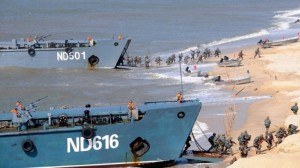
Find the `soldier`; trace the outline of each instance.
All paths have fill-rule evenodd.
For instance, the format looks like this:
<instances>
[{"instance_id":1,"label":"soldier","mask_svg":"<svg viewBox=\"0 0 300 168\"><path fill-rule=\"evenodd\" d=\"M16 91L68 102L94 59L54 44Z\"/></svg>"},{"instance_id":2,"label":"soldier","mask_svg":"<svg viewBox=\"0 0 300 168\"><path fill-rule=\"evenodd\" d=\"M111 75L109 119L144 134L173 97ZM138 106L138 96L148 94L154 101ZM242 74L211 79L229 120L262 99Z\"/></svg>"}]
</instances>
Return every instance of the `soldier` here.
<instances>
[{"instance_id":1,"label":"soldier","mask_svg":"<svg viewBox=\"0 0 300 168\"><path fill-rule=\"evenodd\" d=\"M194 61L195 57L194 58L195 54L195 50L190 50L191 52L191 60Z\"/></svg>"},{"instance_id":2,"label":"soldier","mask_svg":"<svg viewBox=\"0 0 300 168\"><path fill-rule=\"evenodd\" d=\"M176 98L177 102L182 103L183 99L183 96L181 91L179 91L176 96Z\"/></svg>"},{"instance_id":3,"label":"soldier","mask_svg":"<svg viewBox=\"0 0 300 168\"><path fill-rule=\"evenodd\" d=\"M191 73L191 69L190 71L189 66L187 66L185 70L187 74L188 73Z\"/></svg>"},{"instance_id":4,"label":"soldier","mask_svg":"<svg viewBox=\"0 0 300 168\"><path fill-rule=\"evenodd\" d=\"M203 63L203 57L204 56L200 55L198 57L197 55L197 60L196 64L200 63L199 62Z\"/></svg>"},{"instance_id":5,"label":"soldier","mask_svg":"<svg viewBox=\"0 0 300 168\"><path fill-rule=\"evenodd\" d=\"M179 60L179 62L181 62L183 57L183 54L181 52L178 56Z\"/></svg>"},{"instance_id":6,"label":"soldier","mask_svg":"<svg viewBox=\"0 0 300 168\"><path fill-rule=\"evenodd\" d=\"M158 56L159 57L156 57L155 61L160 67L160 64L162 60L160 56Z\"/></svg>"},{"instance_id":7,"label":"soldier","mask_svg":"<svg viewBox=\"0 0 300 168\"><path fill-rule=\"evenodd\" d=\"M244 132L245 145L247 146L248 143L251 139L251 135L248 134L246 130Z\"/></svg>"},{"instance_id":8,"label":"soldier","mask_svg":"<svg viewBox=\"0 0 300 168\"><path fill-rule=\"evenodd\" d=\"M255 55L254 58L258 55L260 59L261 55L260 57L260 51L258 47L255 51Z\"/></svg>"},{"instance_id":9,"label":"soldier","mask_svg":"<svg viewBox=\"0 0 300 168\"><path fill-rule=\"evenodd\" d=\"M21 103L21 101L17 101L16 104L18 110L20 111L21 110L25 110L25 109Z\"/></svg>"},{"instance_id":10,"label":"soldier","mask_svg":"<svg viewBox=\"0 0 300 168\"><path fill-rule=\"evenodd\" d=\"M127 106L129 110L134 110L135 106L134 108L134 104L131 98Z\"/></svg>"},{"instance_id":11,"label":"soldier","mask_svg":"<svg viewBox=\"0 0 300 168\"><path fill-rule=\"evenodd\" d=\"M295 134L298 132L297 129L299 127L292 124L289 124L287 131L288 136L289 135Z\"/></svg>"},{"instance_id":12,"label":"soldier","mask_svg":"<svg viewBox=\"0 0 300 168\"><path fill-rule=\"evenodd\" d=\"M245 144L244 133L245 132L241 132L240 136L238 137L239 145L242 146Z\"/></svg>"},{"instance_id":13,"label":"soldier","mask_svg":"<svg viewBox=\"0 0 300 168\"><path fill-rule=\"evenodd\" d=\"M277 139L276 146L282 142L282 138L285 137L285 132L284 128L279 128L279 129L276 133L275 135Z\"/></svg>"},{"instance_id":14,"label":"soldier","mask_svg":"<svg viewBox=\"0 0 300 168\"><path fill-rule=\"evenodd\" d=\"M147 55L145 58L145 63L146 67L150 67L150 63L151 61L150 56Z\"/></svg>"},{"instance_id":15,"label":"soldier","mask_svg":"<svg viewBox=\"0 0 300 168\"><path fill-rule=\"evenodd\" d=\"M249 149L250 150L247 146L243 145L244 146L240 146L239 148L242 159L243 158L247 157L248 153Z\"/></svg>"},{"instance_id":16,"label":"soldier","mask_svg":"<svg viewBox=\"0 0 300 168\"><path fill-rule=\"evenodd\" d=\"M199 47L196 52L197 57L199 57L201 52L200 53Z\"/></svg>"},{"instance_id":17,"label":"soldier","mask_svg":"<svg viewBox=\"0 0 300 168\"><path fill-rule=\"evenodd\" d=\"M268 150L270 150L272 146L273 140L274 142L274 138L272 134L273 133L270 133L266 132L265 139L265 140L268 145L267 146Z\"/></svg>"},{"instance_id":18,"label":"soldier","mask_svg":"<svg viewBox=\"0 0 300 168\"><path fill-rule=\"evenodd\" d=\"M221 53L220 49L218 47L215 51L215 57L219 57L219 56Z\"/></svg>"},{"instance_id":19,"label":"soldier","mask_svg":"<svg viewBox=\"0 0 300 168\"><path fill-rule=\"evenodd\" d=\"M220 137L220 134L219 134L215 137L214 142L214 151L218 151L219 149L219 143L220 139L219 141Z\"/></svg>"},{"instance_id":20,"label":"soldier","mask_svg":"<svg viewBox=\"0 0 300 168\"><path fill-rule=\"evenodd\" d=\"M229 137L225 142L225 151L223 152L227 152L227 151L232 155L233 155L233 151L232 148L233 144L237 144L233 141L232 142L232 137Z\"/></svg>"},{"instance_id":21,"label":"soldier","mask_svg":"<svg viewBox=\"0 0 300 168\"><path fill-rule=\"evenodd\" d=\"M264 140L264 139L263 135L259 135L261 136L257 136L254 140L253 143L253 147L257 148L256 149L256 154L260 154L261 152L261 145Z\"/></svg>"},{"instance_id":22,"label":"soldier","mask_svg":"<svg viewBox=\"0 0 300 168\"><path fill-rule=\"evenodd\" d=\"M208 150L209 153L215 146L215 145L214 141L216 137L216 133L213 133L212 136L209 137L208 140L210 142L211 146Z\"/></svg>"},{"instance_id":23,"label":"soldier","mask_svg":"<svg viewBox=\"0 0 300 168\"><path fill-rule=\"evenodd\" d=\"M264 120L264 124L266 128L266 132L268 132L271 122L271 119L270 121L269 116Z\"/></svg>"},{"instance_id":24,"label":"soldier","mask_svg":"<svg viewBox=\"0 0 300 168\"><path fill-rule=\"evenodd\" d=\"M189 56L185 56L184 59L184 63L187 64L188 64L188 62L190 58Z\"/></svg>"},{"instance_id":25,"label":"soldier","mask_svg":"<svg viewBox=\"0 0 300 168\"><path fill-rule=\"evenodd\" d=\"M185 143L185 147L183 151L183 154L186 154L187 149L191 146L190 142L191 140L190 134L187 138L186 142Z\"/></svg>"},{"instance_id":26,"label":"soldier","mask_svg":"<svg viewBox=\"0 0 300 168\"><path fill-rule=\"evenodd\" d=\"M238 54L238 59L244 60L243 59L243 54L244 56L242 49Z\"/></svg>"},{"instance_id":27,"label":"soldier","mask_svg":"<svg viewBox=\"0 0 300 168\"><path fill-rule=\"evenodd\" d=\"M219 147L220 149L219 150L220 152L224 152L224 150L226 139L225 135L223 134L219 139Z\"/></svg>"},{"instance_id":28,"label":"soldier","mask_svg":"<svg viewBox=\"0 0 300 168\"><path fill-rule=\"evenodd\" d=\"M294 106L291 107L291 109L295 115L297 115L298 107L296 102L294 105Z\"/></svg>"}]
</instances>

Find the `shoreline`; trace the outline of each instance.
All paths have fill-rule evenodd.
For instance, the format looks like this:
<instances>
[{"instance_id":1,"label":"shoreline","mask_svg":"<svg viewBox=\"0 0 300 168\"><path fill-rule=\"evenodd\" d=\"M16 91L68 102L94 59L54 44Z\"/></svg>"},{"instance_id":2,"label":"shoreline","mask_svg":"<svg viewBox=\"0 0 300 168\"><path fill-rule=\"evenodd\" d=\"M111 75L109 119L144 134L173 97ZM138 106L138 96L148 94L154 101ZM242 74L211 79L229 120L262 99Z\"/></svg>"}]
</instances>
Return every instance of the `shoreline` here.
<instances>
[{"instance_id":1,"label":"shoreline","mask_svg":"<svg viewBox=\"0 0 300 168\"><path fill-rule=\"evenodd\" d=\"M264 49L259 46L257 45L253 45L243 48L237 48L235 53L221 54L222 57L226 55L231 59L233 58L237 58L237 53L242 50L245 55L241 67L217 67L212 71L212 75L219 75L223 78L232 77L236 77L245 75L247 70L250 70L251 79L253 82L241 85L225 85L222 89L229 90L234 94L239 92L239 95L256 96L270 96L269 99L258 100L251 103L247 109L237 109L237 113L242 111L246 111L246 117L245 121L240 128L234 128L230 131L230 135L237 144L238 140L237 139L241 132L247 130L252 137L248 145L251 146L255 137L261 134L265 134L264 120L268 115L272 121L270 131L273 132L277 131L279 127L284 126L286 118L291 115L293 115L290 108L294 103L300 101L300 68L298 68L297 62L300 58L300 42L291 43L283 46L278 46L271 48ZM232 160L233 156L229 156L222 162L217 164L216 167L222 167L227 166L234 167L235 165L230 166L230 160ZM248 159L240 159L239 149L238 151L239 144L233 146L234 156L241 162ZM265 151L267 143L263 142L262 147L263 153L273 153L277 149L274 148L269 151ZM260 47L261 58L254 58L255 49ZM252 158L252 156L256 156L254 149L252 148L249 152L247 158ZM240 163L238 167L242 165L252 166L247 163L246 164ZM211 58L217 62L221 57L219 58ZM275 143L277 140L273 133ZM256 155L262 157L262 155ZM234 121L235 123L239 121ZM267 162L266 164L271 164Z\"/></svg>"}]
</instances>

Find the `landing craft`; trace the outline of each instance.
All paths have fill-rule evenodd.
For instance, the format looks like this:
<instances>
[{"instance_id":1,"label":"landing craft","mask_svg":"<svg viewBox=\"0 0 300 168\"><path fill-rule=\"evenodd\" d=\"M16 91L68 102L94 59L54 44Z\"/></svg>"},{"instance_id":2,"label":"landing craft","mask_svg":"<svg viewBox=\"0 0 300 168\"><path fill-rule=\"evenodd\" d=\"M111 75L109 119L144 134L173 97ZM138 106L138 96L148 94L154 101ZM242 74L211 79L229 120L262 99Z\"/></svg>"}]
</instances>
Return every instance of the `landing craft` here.
<instances>
[{"instance_id":1,"label":"landing craft","mask_svg":"<svg viewBox=\"0 0 300 168\"><path fill-rule=\"evenodd\" d=\"M138 105L138 109L129 111L126 105L118 105L102 107L91 107L87 104L85 107L62 109L54 109L52 108L48 111L36 111L36 101L26 108L15 113L8 112L0 113L0 167L10 168L37 167L116 167L141 166L158 163L165 164L174 164L174 160L180 157L186 141L191 131L200 111L202 105L199 100L185 100L181 103L174 101L164 101L148 102Z\"/></svg>"},{"instance_id":2,"label":"landing craft","mask_svg":"<svg viewBox=\"0 0 300 168\"><path fill-rule=\"evenodd\" d=\"M116 68L120 61L125 55L131 41L131 38L105 39L94 39L90 36L85 40L52 40L46 41L47 36L40 36L33 39L32 38L22 39L18 40L14 39L10 42L0 42L0 67L11 67L34 68L82 68L86 69L91 68Z\"/></svg>"}]
</instances>

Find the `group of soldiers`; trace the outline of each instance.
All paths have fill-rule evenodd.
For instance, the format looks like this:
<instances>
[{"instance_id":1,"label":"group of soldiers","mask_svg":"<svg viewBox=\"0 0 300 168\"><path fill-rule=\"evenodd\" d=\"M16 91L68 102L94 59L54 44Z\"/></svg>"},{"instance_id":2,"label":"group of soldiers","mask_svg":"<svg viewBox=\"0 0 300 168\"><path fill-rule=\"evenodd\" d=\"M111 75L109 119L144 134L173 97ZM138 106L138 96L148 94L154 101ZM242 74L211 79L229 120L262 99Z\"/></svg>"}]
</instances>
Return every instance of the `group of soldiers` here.
<instances>
[{"instance_id":1,"label":"group of soldiers","mask_svg":"<svg viewBox=\"0 0 300 168\"><path fill-rule=\"evenodd\" d=\"M225 153L229 153L233 155L233 151L232 148L233 144L237 144L232 140L232 137L226 138L226 137L223 133L223 135L218 134L217 136L216 133L212 133L214 134L208 138L209 143L210 141L211 146L208 150L208 152L216 152Z\"/></svg>"},{"instance_id":2,"label":"group of soldiers","mask_svg":"<svg viewBox=\"0 0 300 168\"><path fill-rule=\"evenodd\" d=\"M182 57L185 64L188 64L190 62L197 63L195 64L202 63L203 63L203 60L207 58L212 56L212 55L215 55L215 57L219 57L221 53L220 49L218 47L215 51L214 54L213 53L209 48L205 48L202 54L201 55L201 51L199 49L195 50L190 50L190 55L187 55L183 57L183 55L181 52L178 56L180 62ZM171 56L167 58L166 63L168 65L169 65L176 62L176 56L177 55L173 54Z\"/></svg>"},{"instance_id":3,"label":"group of soldiers","mask_svg":"<svg viewBox=\"0 0 300 168\"><path fill-rule=\"evenodd\" d=\"M283 138L287 137L289 135L295 134L299 131L297 129L298 127L296 125L290 124L287 129L281 127L275 132L275 136L277 139L276 143L273 136L274 132L270 132L269 130L271 123L270 117L266 117L265 121L264 119L264 124L266 129L265 136L262 134L254 138L253 142L253 146L248 146L249 142L251 139L251 135L249 135L247 131L241 132L241 133L238 138L239 149L241 157L247 157L248 155L248 151L250 151L251 147L255 147L256 154L261 154L262 143L265 141L267 144L267 149L269 150L272 148L274 141L276 146L282 142ZM237 143L235 143L232 139L231 137L227 138L226 138L224 134L222 135L216 135L216 133L213 133L208 139L209 143L210 141L211 146L208 150L208 152L230 153L232 156L233 154L232 146Z\"/></svg>"},{"instance_id":4,"label":"group of soldiers","mask_svg":"<svg viewBox=\"0 0 300 168\"><path fill-rule=\"evenodd\" d=\"M209 48L205 48L202 54L201 55L201 51L199 49L195 50L190 50L190 55L183 56L183 54L181 53L177 56L179 60L178 62L183 60L184 63L187 64L190 62L197 63L195 64L202 63L203 63L203 59L205 59L212 56L213 54L215 57L219 57L221 53L220 49L218 48L214 51L214 55L213 53ZM141 56L137 56L133 57L126 55L128 56L124 57L121 64L124 65L124 63L122 62L126 61L127 65L134 66L141 65L142 63L142 58ZM166 59L166 64L169 65L176 63L176 54L173 54ZM146 67L149 67L151 62L151 59L149 55L147 55L144 60L144 63ZM157 56L154 60L156 64L160 66L163 60L162 59L160 56Z\"/></svg>"},{"instance_id":5,"label":"group of soldiers","mask_svg":"<svg viewBox=\"0 0 300 168\"><path fill-rule=\"evenodd\" d=\"M178 62L183 60L184 63L187 64L190 62L198 64L199 63L203 63L203 60L214 55L216 57L220 57L221 53L220 49L218 47L213 53L210 48L205 48L201 55L201 51L198 49L194 50L190 50L190 54L185 56L181 53L177 56L179 60ZM141 56L137 56L133 57L127 55L127 56L123 58L122 65L124 65L123 63L124 59L127 63L127 65L134 66L141 65L142 63L142 58ZM173 54L167 58L165 62L168 65L172 65L170 64L176 63L176 54ZM146 55L144 61L146 67L149 67L151 63L151 59L149 55ZM154 61L155 61L156 64L160 66L163 60L162 59L160 56L157 56ZM242 50L238 53L238 58L242 60L243 60L243 56L245 55ZM254 59L257 55L260 59L260 51L258 47L255 51Z\"/></svg>"},{"instance_id":6,"label":"group of soldiers","mask_svg":"<svg viewBox=\"0 0 300 168\"><path fill-rule=\"evenodd\" d=\"M269 117L266 117L265 121L264 119L264 124L266 129L265 136L262 134L257 136L253 141L253 147L255 148L256 152L256 154L260 154L261 153L262 143L265 141L267 144L267 149L269 150L272 148L273 144L274 141L276 146L282 142L283 138L288 137L286 136L294 134L298 132L297 128L299 127L290 123L287 129L283 128L285 127L281 127L275 132L275 136L277 139L276 143L273 136L273 132L270 132L269 130L271 123L271 121ZM247 157L249 151L251 147L249 147L248 148L248 143L250 139L251 138L245 138L245 136L248 136L246 131L240 135L238 141L239 139L239 145L240 145L239 149L240 151L241 157Z\"/></svg>"}]
</instances>

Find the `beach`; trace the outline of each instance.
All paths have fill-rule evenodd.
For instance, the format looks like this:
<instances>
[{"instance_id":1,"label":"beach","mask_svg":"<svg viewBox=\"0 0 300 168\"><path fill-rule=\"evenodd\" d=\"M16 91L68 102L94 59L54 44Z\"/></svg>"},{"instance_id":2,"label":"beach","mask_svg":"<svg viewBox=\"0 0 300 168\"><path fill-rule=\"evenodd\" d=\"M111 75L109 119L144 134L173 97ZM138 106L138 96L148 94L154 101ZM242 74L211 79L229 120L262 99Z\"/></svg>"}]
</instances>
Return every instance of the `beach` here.
<instances>
[{"instance_id":1,"label":"beach","mask_svg":"<svg viewBox=\"0 0 300 168\"><path fill-rule=\"evenodd\" d=\"M270 98L260 101L253 102L247 110L247 117L241 128L231 130L230 135L237 144L238 144L238 135L246 130L252 137L248 145L251 146L255 137L262 134L265 135L265 131L264 120L268 115L271 120L270 132L276 132L280 126L287 128L288 124L292 123L299 126L299 117L290 110L291 106L300 101L300 83L299 79L300 71L299 63L300 47L300 41L282 46L277 46L272 48L260 49L261 53L261 58L254 58L255 49L260 46L251 46L247 48L243 48L244 58L240 67L218 67L214 70L213 74L221 74L222 78L240 76L245 74L247 70L250 72L252 82L248 84L238 85L229 85L225 86L226 89L231 90L235 93L251 96L270 96ZM288 137L282 141L284 142L268 151L266 147L267 143L263 142L261 155L256 155L254 147L250 150L247 158L240 158L238 147L239 145L234 145L233 149L235 154L225 159L224 163L219 164L228 166L233 157L239 158L230 168L253 167L295 167L299 166L297 159L300 157L300 150L299 141L300 135L296 134ZM239 51L227 55L231 58L235 57ZM237 109L237 113L238 113L244 109ZM277 140L274 135L275 143ZM285 120L289 117L288 121Z\"/></svg>"}]
</instances>

